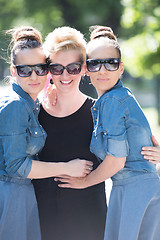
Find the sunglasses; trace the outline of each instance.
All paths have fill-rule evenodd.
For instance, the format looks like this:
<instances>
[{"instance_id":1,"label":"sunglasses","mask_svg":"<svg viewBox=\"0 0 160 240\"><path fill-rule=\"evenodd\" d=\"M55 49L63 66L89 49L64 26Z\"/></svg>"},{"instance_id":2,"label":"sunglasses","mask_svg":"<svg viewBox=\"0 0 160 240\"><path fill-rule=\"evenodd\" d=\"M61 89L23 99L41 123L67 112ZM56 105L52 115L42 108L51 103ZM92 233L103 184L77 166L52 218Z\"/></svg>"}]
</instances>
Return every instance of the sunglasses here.
<instances>
[{"instance_id":1,"label":"sunglasses","mask_svg":"<svg viewBox=\"0 0 160 240\"><path fill-rule=\"evenodd\" d=\"M44 63L40 63L42 64L30 65L17 65L15 66L17 70L18 75L21 77L27 77L31 76L31 75L33 71L34 70L38 76L43 76L48 74L49 70L49 68L48 64Z\"/></svg>"},{"instance_id":2,"label":"sunglasses","mask_svg":"<svg viewBox=\"0 0 160 240\"><path fill-rule=\"evenodd\" d=\"M102 63L106 69L106 70L110 71L114 71L118 70L119 66L121 61L120 58L108 58L106 59L88 59L86 62L87 68L89 72L96 72L100 71L100 70L102 66Z\"/></svg>"},{"instance_id":3,"label":"sunglasses","mask_svg":"<svg viewBox=\"0 0 160 240\"><path fill-rule=\"evenodd\" d=\"M66 69L68 73L72 75L76 75L80 73L81 72L81 68L82 64L80 63L71 63L64 67L63 65L59 64L50 64L49 66L50 72L54 75L59 75L63 74L64 70L65 69Z\"/></svg>"}]
</instances>

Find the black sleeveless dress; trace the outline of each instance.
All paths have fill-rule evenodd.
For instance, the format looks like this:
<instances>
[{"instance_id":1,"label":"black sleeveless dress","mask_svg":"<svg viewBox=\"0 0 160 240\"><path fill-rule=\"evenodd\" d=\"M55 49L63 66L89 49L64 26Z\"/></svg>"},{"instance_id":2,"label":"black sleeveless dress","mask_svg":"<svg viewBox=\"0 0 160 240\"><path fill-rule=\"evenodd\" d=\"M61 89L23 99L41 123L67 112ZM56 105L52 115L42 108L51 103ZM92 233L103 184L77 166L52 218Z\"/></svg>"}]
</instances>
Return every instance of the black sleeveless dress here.
<instances>
[{"instance_id":1,"label":"black sleeveless dress","mask_svg":"<svg viewBox=\"0 0 160 240\"><path fill-rule=\"evenodd\" d=\"M38 204L42 236L42 240L103 240L107 208L106 203L105 184L103 183L84 189L67 189L59 188L52 178L46 178L48 179L33 180L36 195ZM90 152L89 148L93 127L91 111L91 108L93 104L93 99L87 98L85 102L79 110L69 116L60 118L51 116L41 107L39 118L40 123L47 133L47 137L45 146L39 156L40 159L47 162L55 162L68 161L77 158L89 160L93 161L94 165L94 170L99 164L97 158Z\"/></svg>"}]
</instances>

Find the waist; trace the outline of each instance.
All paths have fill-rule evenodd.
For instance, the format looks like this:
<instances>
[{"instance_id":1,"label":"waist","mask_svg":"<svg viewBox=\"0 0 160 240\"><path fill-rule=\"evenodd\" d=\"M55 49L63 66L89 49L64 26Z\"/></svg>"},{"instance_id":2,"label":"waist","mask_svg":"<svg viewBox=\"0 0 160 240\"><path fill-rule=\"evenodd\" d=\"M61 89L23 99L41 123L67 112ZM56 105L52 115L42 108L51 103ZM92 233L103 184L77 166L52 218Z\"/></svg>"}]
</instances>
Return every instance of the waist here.
<instances>
[{"instance_id":1,"label":"waist","mask_svg":"<svg viewBox=\"0 0 160 240\"><path fill-rule=\"evenodd\" d=\"M0 176L0 181L9 182L19 184L31 184L31 179L25 178L26 179L18 178L14 178L7 176Z\"/></svg>"},{"instance_id":2,"label":"waist","mask_svg":"<svg viewBox=\"0 0 160 240\"><path fill-rule=\"evenodd\" d=\"M159 180L158 174L156 173L145 173L137 175L122 179L113 180L113 186L124 185L132 183L136 181L137 181L137 185L139 181L147 179L153 179L157 180L155 179Z\"/></svg>"}]
</instances>

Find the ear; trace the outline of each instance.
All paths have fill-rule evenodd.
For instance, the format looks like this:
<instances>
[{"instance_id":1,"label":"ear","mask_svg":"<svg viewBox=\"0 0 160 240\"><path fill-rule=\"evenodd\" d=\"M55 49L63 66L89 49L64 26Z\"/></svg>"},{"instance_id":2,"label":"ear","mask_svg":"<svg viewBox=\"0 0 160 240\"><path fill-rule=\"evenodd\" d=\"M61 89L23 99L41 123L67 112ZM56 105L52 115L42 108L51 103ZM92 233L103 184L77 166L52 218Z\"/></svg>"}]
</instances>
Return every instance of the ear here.
<instances>
[{"instance_id":1,"label":"ear","mask_svg":"<svg viewBox=\"0 0 160 240\"><path fill-rule=\"evenodd\" d=\"M17 72L16 68L12 65L11 64L10 69L11 74L14 78L16 76Z\"/></svg>"},{"instance_id":2,"label":"ear","mask_svg":"<svg viewBox=\"0 0 160 240\"><path fill-rule=\"evenodd\" d=\"M124 64L125 63L121 62L119 67L121 75L123 74L124 70Z\"/></svg>"}]
</instances>

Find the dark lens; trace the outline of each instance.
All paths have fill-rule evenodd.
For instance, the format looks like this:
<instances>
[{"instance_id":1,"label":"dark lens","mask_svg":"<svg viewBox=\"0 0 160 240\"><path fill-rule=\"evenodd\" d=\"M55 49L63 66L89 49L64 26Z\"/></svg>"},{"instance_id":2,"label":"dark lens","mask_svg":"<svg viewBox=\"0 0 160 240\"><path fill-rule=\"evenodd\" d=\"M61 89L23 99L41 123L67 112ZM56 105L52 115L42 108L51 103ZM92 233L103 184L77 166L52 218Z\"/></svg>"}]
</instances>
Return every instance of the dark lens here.
<instances>
[{"instance_id":1,"label":"dark lens","mask_svg":"<svg viewBox=\"0 0 160 240\"><path fill-rule=\"evenodd\" d=\"M88 71L92 72L96 72L99 71L100 67L100 62L99 64L97 60L87 60L86 64L87 62L87 67Z\"/></svg>"},{"instance_id":2,"label":"dark lens","mask_svg":"<svg viewBox=\"0 0 160 240\"><path fill-rule=\"evenodd\" d=\"M48 74L49 68L48 70L48 65L46 64L38 64L40 65L36 65L34 68L36 72L37 75L39 76L43 76Z\"/></svg>"},{"instance_id":3,"label":"dark lens","mask_svg":"<svg viewBox=\"0 0 160 240\"><path fill-rule=\"evenodd\" d=\"M67 70L69 74L74 75L79 74L81 71L81 64L79 63L73 63L71 64L70 64L66 66L66 70Z\"/></svg>"},{"instance_id":4,"label":"dark lens","mask_svg":"<svg viewBox=\"0 0 160 240\"><path fill-rule=\"evenodd\" d=\"M120 59L114 58L110 59L107 59L106 63L104 64L106 69L109 71L114 71L118 70L120 61Z\"/></svg>"},{"instance_id":5,"label":"dark lens","mask_svg":"<svg viewBox=\"0 0 160 240\"><path fill-rule=\"evenodd\" d=\"M51 64L49 65L50 71L53 75L61 75L63 72L64 71L64 67L62 65L58 64Z\"/></svg>"},{"instance_id":6,"label":"dark lens","mask_svg":"<svg viewBox=\"0 0 160 240\"><path fill-rule=\"evenodd\" d=\"M21 77L29 77L32 73L32 68L26 65L22 66L16 66L18 75Z\"/></svg>"}]
</instances>

